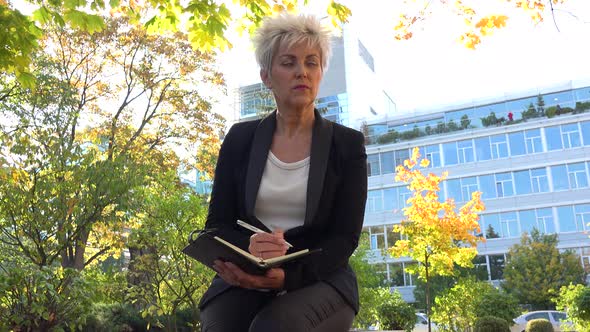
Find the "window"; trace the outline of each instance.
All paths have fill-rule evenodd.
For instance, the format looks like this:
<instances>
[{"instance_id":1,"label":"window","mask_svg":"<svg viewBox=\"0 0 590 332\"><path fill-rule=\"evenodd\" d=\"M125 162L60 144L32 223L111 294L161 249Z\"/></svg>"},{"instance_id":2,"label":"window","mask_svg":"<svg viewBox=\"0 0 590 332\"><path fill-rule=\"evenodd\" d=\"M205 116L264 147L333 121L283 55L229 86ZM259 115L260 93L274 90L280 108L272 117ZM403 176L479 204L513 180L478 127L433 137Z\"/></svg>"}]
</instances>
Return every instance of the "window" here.
<instances>
[{"instance_id":1,"label":"window","mask_svg":"<svg viewBox=\"0 0 590 332\"><path fill-rule=\"evenodd\" d=\"M399 150L395 151L395 163L396 167L400 165L403 165L405 160L410 159L410 151L407 149L402 149L404 150Z\"/></svg>"},{"instance_id":2,"label":"window","mask_svg":"<svg viewBox=\"0 0 590 332\"><path fill-rule=\"evenodd\" d=\"M427 158L430 162L429 168L440 167L441 165L441 161L439 145L437 144L435 145L424 146L422 154L426 160Z\"/></svg>"},{"instance_id":3,"label":"window","mask_svg":"<svg viewBox=\"0 0 590 332\"><path fill-rule=\"evenodd\" d=\"M513 186L512 177L511 173L507 172L505 173L499 173L495 174L496 186L497 197L504 197L513 196L514 194Z\"/></svg>"},{"instance_id":4,"label":"window","mask_svg":"<svg viewBox=\"0 0 590 332\"><path fill-rule=\"evenodd\" d=\"M520 235L519 227L517 219L517 215L516 212L508 212L500 214L500 222L502 229L502 237L519 237Z\"/></svg>"},{"instance_id":5,"label":"window","mask_svg":"<svg viewBox=\"0 0 590 332\"><path fill-rule=\"evenodd\" d=\"M495 179L494 175L485 175L483 176L479 176L478 178L479 180L480 190L482 193L482 198L485 199L497 198L496 190L495 185Z\"/></svg>"},{"instance_id":6,"label":"window","mask_svg":"<svg viewBox=\"0 0 590 332\"><path fill-rule=\"evenodd\" d=\"M535 229L539 230L541 233L541 230L537 222L537 220L535 210L524 210L518 212L521 229L523 233L525 232L529 234Z\"/></svg>"},{"instance_id":7,"label":"window","mask_svg":"<svg viewBox=\"0 0 590 332\"><path fill-rule=\"evenodd\" d=\"M557 207L557 211L559 228L559 233L569 232L573 232L578 231L576 223L572 206L561 206Z\"/></svg>"},{"instance_id":8,"label":"window","mask_svg":"<svg viewBox=\"0 0 590 332\"><path fill-rule=\"evenodd\" d=\"M551 321L550 317L548 312L535 312L526 316L525 320L528 322L529 321L535 319L544 319L548 321Z\"/></svg>"},{"instance_id":9,"label":"window","mask_svg":"<svg viewBox=\"0 0 590 332\"><path fill-rule=\"evenodd\" d=\"M462 178L461 181L461 187L462 201L465 202L470 200L471 198L471 194L476 191L478 190L477 181L477 177L469 177L467 178Z\"/></svg>"},{"instance_id":10,"label":"window","mask_svg":"<svg viewBox=\"0 0 590 332\"><path fill-rule=\"evenodd\" d=\"M538 226L539 224L539 230L543 232L548 234L553 233L555 233L555 227L552 208L544 208L540 209L536 209L537 221Z\"/></svg>"},{"instance_id":11,"label":"window","mask_svg":"<svg viewBox=\"0 0 590 332\"><path fill-rule=\"evenodd\" d=\"M360 56L370 69L374 72L374 60L372 56L360 40L358 40L359 52Z\"/></svg>"},{"instance_id":12,"label":"window","mask_svg":"<svg viewBox=\"0 0 590 332\"><path fill-rule=\"evenodd\" d=\"M523 155L526 154L525 141L524 136L524 132L517 132L509 134L510 150L510 155L513 156Z\"/></svg>"},{"instance_id":13,"label":"window","mask_svg":"<svg viewBox=\"0 0 590 332\"><path fill-rule=\"evenodd\" d=\"M563 149L562 139L559 126L555 126L551 127L546 127L545 130L545 134L547 143L547 147L549 151Z\"/></svg>"},{"instance_id":14,"label":"window","mask_svg":"<svg viewBox=\"0 0 590 332\"><path fill-rule=\"evenodd\" d=\"M403 187L398 187L398 204L400 208L402 208L406 207L407 204L406 203L409 197L410 198L411 197L411 193L407 187L405 186L401 186Z\"/></svg>"},{"instance_id":15,"label":"window","mask_svg":"<svg viewBox=\"0 0 590 332\"><path fill-rule=\"evenodd\" d=\"M403 264L401 263L389 263L389 271L390 285L393 286L404 286L404 281Z\"/></svg>"},{"instance_id":16,"label":"window","mask_svg":"<svg viewBox=\"0 0 590 332\"><path fill-rule=\"evenodd\" d=\"M409 267L412 267L416 265L416 263L403 263L404 269L404 274L405 284L406 286L410 286L414 285L413 279L413 275L407 271L408 266Z\"/></svg>"},{"instance_id":17,"label":"window","mask_svg":"<svg viewBox=\"0 0 590 332\"><path fill-rule=\"evenodd\" d=\"M371 154L367 156L368 176L373 176L378 175L380 174L379 159L379 154Z\"/></svg>"},{"instance_id":18,"label":"window","mask_svg":"<svg viewBox=\"0 0 590 332\"><path fill-rule=\"evenodd\" d=\"M579 129L577 123L562 125L561 128L561 132L563 144L565 149L577 147L581 146L581 143Z\"/></svg>"},{"instance_id":19,"label":"window","mask_svg":"<svg viewBox=\"0 0 590 332\"><path fill-rule=\"evenodd\" d=\"M443 149L445 166L454 165L458 164L458 158L456 142L451 142L453 143L444 143L443 145Z\"/></svg>"},{"instance_id":20,"label":"window","mask_svg":"<svg viewBox=\"0 0 590 332\"><path fill-rule=\"evenodd\" d=\"M375 250L376 249L385 249L385 241L384 226L373 226L369 228L370 231L371 249Z\"/></svg>"},{"instance_id":21,"label":"window","mask_svg":"<svg viewBox=\"0 0 590 332\"><path fill-rule=\"evenodd\" d=\"M530 169L531 174L532 190L534 193L543 192L549 192L549 187L546 168L539 168L535 169Z\"/></svg>"},{"instance_id":22,"label":"window","mask_svg":"<svg viewBox=\"0 0 590 332\"><path fill-rule=\"evenodd\" d=\"M569 188L569 182L566 167L566 165L554 165L556 166L551 166L551 170L553 186L553 190L555 191L568 190Z\"/></svg>"},{"instance_id":23,"label":"window","mask_svg":"<svg viewBox=\"0 0 590 332\"><path fill-rule=\"evenodd\" d=\"M488 137L481 137L483 138L478 138L473 141L475 141L476 153L476 157L477 161L481 161L490 160L491 158L491 151L490 138Z\"/></svg>"},{"instance_id":24,"label":"window","mask_svg":"<svg viewBox=\"0 0 590 332\"><path fill-rule=\"evenodd\" d=\"M567 167L570 189L572 189L588 187L588 180L586 172L585 163L577 163L575 164L568 164Z\"/></svg>"},{"instance_id":25,"label":"window","mask_svg":"<svg viewBox=\"0 0 590 332\"><path fill-rule=\"evenodd\" d=\"M393 173L394 171L394 152L392 151L388 151L390 152L386 152L380 153L380 164L381 168L380 170L380 174L386 174Z\"/></svg>"},{"instance_id":26,"label":"window","mask_svg":"<svg viewBox=\"0 0 590 332\"><path fill-rule=\"evenodd\" d=\"M531 154L543 152L542 141L541 136L540 129L533 129L525 131L526 150L527 154Z\"/></svg>"},{"instance_id":27,"label":"window","mask_svg":"<svg viewBox=\"0 0 590 332\"><path fill-rule=\"evenodd\" d=\"M466 163L473 162L474 160L474 153L473 144L472 140L463 140L465 141L461 141L457 142L458 149L459 163Z\"/></svg>"},{"instance_id":28,"label":"window","mask_svg":"<svg viewBox=\"0 0 590 332\"><path fill-rule=\"evenodd\" d=\"M398 200L397 195L398 195L398 191L396 187L392 187L394 188L389 188L383 189L383 206L385 211L392 211L396 212L401 208L398 204Z\"/></svg>"},{"instance_id":29,"label":"window","mask_svg":"<svg viewBox=\"0 0 590 332\"><path fill-rule=\"evenodd\" d=\"M590 227L590 204L582 204L578 205L575 205L574 208L576 221L576 225L578 230L582 230L589 229Z\"/></svg>"},{"instance_id":30,"label":"window","mask_svg":"<svg viewBox=\"0 0 590 332\"><path fill-rule=\"evenodd\" d=\"M383 210L382 191L383 190L369 190L367 194L367 199L366 212L369 213L373 213L378 212Z\"/></svg>"},{"instance_id":31,"label":"window","mask_svg":"<svg viewBox=\"0 0 590 332\"><path fill-rule=\"evenodd\" d=\"M522 171L514 172L514 177L516 193L517 195L530 194L532 191L532 186L530 172L529 170L524 170Z\"/></svg>"},{"instance_id":32,"label":"window","mask_svg":"<svg viewBox=\"0 0 590 332\"><path fill-rule=\"evenodd\" d=\"M452 179L444 181L446 182L446 198L455 200L457 202L461 202L462 200L462 195L461 180L459 179Z\"/></svg>"},{"instance_id":33,"label":"window","mask_svg":"<svg viewBox=\"0 0 590 332\"><path fill-rule=\"evenodd\" d=\"M502 134L500 135L495 135L490 137L491 145L492 159L497 159L504 158L508 157L508 147L506 139L506 135Z\"/></svg>"},{"instance_id":34,"label":"window","mask_svg":"<svg viewBox=\"0 0 590 332\"><path fill-rule=\"evenodd\" d=\"M581 122L580 125L581 126L583 142L585 146L590 146L590 121L584 121L586 122Z\"/></svg>"},{"instance_id":35,"label":"window","mask_svg":"<svg viewBox=\"0 0 590 332\"><path fill-rule=\"evenodd\" d=\"M501 230L500 219L498 214L487 214L482 216L483 222L485 226L485 235L486 239L490 239L499 238L501 237Z\"/></svg>"}]
</instances>

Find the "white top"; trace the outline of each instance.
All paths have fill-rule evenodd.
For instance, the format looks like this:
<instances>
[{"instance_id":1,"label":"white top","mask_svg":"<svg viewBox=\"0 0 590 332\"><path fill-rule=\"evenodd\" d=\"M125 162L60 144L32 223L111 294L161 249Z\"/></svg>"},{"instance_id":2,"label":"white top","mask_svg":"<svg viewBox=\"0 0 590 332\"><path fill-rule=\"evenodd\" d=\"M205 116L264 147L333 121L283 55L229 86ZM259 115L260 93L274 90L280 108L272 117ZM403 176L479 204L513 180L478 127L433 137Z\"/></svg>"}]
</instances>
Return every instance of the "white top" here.
<instances>
[{"instance_id":1,"label":"white top","mask_svg":"<svg viewBox=\"0 0 590 332\"><path fill-rule=\"evenodd\" d=\"M265 226L274 231L275 228L279 228L285 231L298 226L302 226L304 222L306 207L307 189L310 161L310 156L304 159L293 163L286 163L279 160L270 150L268 156L258 192L254 212L256 216Z\"/></svg>"}]
</instances>

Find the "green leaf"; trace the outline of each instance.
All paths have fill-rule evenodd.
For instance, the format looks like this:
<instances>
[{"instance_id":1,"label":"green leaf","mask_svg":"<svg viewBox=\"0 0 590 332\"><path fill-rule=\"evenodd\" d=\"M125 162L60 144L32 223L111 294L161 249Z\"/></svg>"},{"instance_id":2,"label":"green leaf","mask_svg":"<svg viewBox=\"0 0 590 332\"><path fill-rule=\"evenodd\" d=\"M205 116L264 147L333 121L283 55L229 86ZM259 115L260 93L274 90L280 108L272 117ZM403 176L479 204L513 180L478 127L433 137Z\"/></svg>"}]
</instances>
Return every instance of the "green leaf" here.
<instances>
[{"instance_id":1,"label":"green leaf","mask_svg":"<svg viewBox=\"0 0 590 332\"><path fill-rule=\"evenodd\" d=\"M30 89L34 89L36 84L36 80L35 76L28 72L20 72L16 75L19 83L24 87Z\"/></svg>"},{"instance_id":2,"label":"green leaf","mask_svg":"<svg viewBox=\"0 0 590 332\"><path fill-rule=\"evenodd\" d=\"M32 17L34 20L42 24L47 24L51 21L52 13L44 6L43 6L33 12Z\"/></svg>"}]
</instances>

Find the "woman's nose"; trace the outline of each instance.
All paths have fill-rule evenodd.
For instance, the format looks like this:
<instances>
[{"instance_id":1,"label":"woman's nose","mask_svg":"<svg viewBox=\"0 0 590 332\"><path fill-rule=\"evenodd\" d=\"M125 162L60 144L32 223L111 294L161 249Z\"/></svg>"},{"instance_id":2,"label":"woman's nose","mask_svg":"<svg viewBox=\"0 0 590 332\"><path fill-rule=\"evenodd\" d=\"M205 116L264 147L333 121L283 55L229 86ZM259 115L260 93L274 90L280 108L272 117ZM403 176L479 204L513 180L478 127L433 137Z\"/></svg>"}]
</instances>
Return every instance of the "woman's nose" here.
<instances>
[{"instance_id":1,"label":"woman's nose","mask_svg":"<svg viewBox=\"0 0 590 332\"><path fill-rule=\"evenodd\" d=\"M296 76L299 77L306 77L307 75L307 71L304 65L302 64L298 64L296 67Z\"/></svg>"}]
</instances>

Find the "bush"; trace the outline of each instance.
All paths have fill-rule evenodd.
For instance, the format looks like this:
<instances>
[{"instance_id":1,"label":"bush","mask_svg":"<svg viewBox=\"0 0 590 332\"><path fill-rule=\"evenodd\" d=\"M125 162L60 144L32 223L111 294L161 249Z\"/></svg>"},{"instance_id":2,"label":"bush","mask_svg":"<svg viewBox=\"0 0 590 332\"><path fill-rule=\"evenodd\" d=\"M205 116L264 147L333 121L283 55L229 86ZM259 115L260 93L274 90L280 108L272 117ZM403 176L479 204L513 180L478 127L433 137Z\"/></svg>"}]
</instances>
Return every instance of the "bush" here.
<instances>
[{"instance_id":1,"label":"bush","mask_svg":"<svg viewBox=\"0 0 590 332\"><path fill-rule=\"evenodd\" d=\"M534 319L530 321L529 321L526 326L526 332L554 332L553 326L552 325L548 320L544 319Z\"/></svg>"},{"instance_id":2,"label":"bush","mask_svg":"<svg viewBox=\"0 0 590 332\"><path fill-rule=\"evenodd\" d=\"M474 332L511 332L507 321L503 319L497 317L491 316L485 316L480 318L476 322Z\"/></svg>"},{"instance_id":3,"label":"bush","mask_svg":"<svg viewBox=\"0 0 590 332\"><path fill-rule=\"evenodd\" d=\"M475 313L477 317L493 316L494 317L499 318L507 322L511 322L513 317L519 316L520 311L517 299L513 296L495 288L487 288L481 293L480 297L475 306Z\"/></svg>"},{"instance_id":4,"label":"bush","mask_svg":"<svg viewBox=\"0 0 590 332\"><path fill-rule=\"evenodd\" d=\"M399 292L395 291L396 292L388 294L381 305L377 308L380 323L382 329L391 330L402 330L411 331L415 324L416 319L414 310L411 305L410 305L404 301Z\"/></svg>"},{"instance_id":5,"label":"bush","mask_svg":"<svg viewBox=\"0 0 590 332\"><path fill-rule=\"evenodd\" d=\"M89 315L84 325L82 330L92 332L110 331L117 332L137 331L136 332L146 331L147 326L147 322L142 318L140 313L130 305L117 303L111 304L97 303L93 305Z\"/></svg>"},{"instance_id":6,"label":"bush","mask_svg":"<svg viewBox=\"0 0 590 332\"><path fill-rule=\"evenodd\" d=\"M590 332L590 287L580 284L569 284L571 285L561 287L558 297L553 300L557 305L557 309L565 311L569 319L575 326L578 332Z\"/></svg>"},{"instance_id":7,"label":"bush","mask_svg":"<svg viewBox=\"0 0 590 332\"><path fill-rule=\"evenodd\" d=\"M393 130L377 137L377 143L382 144L390 143L395 142L399 139L399 134L397 131Z\"/></svg>"}]
</instances>

